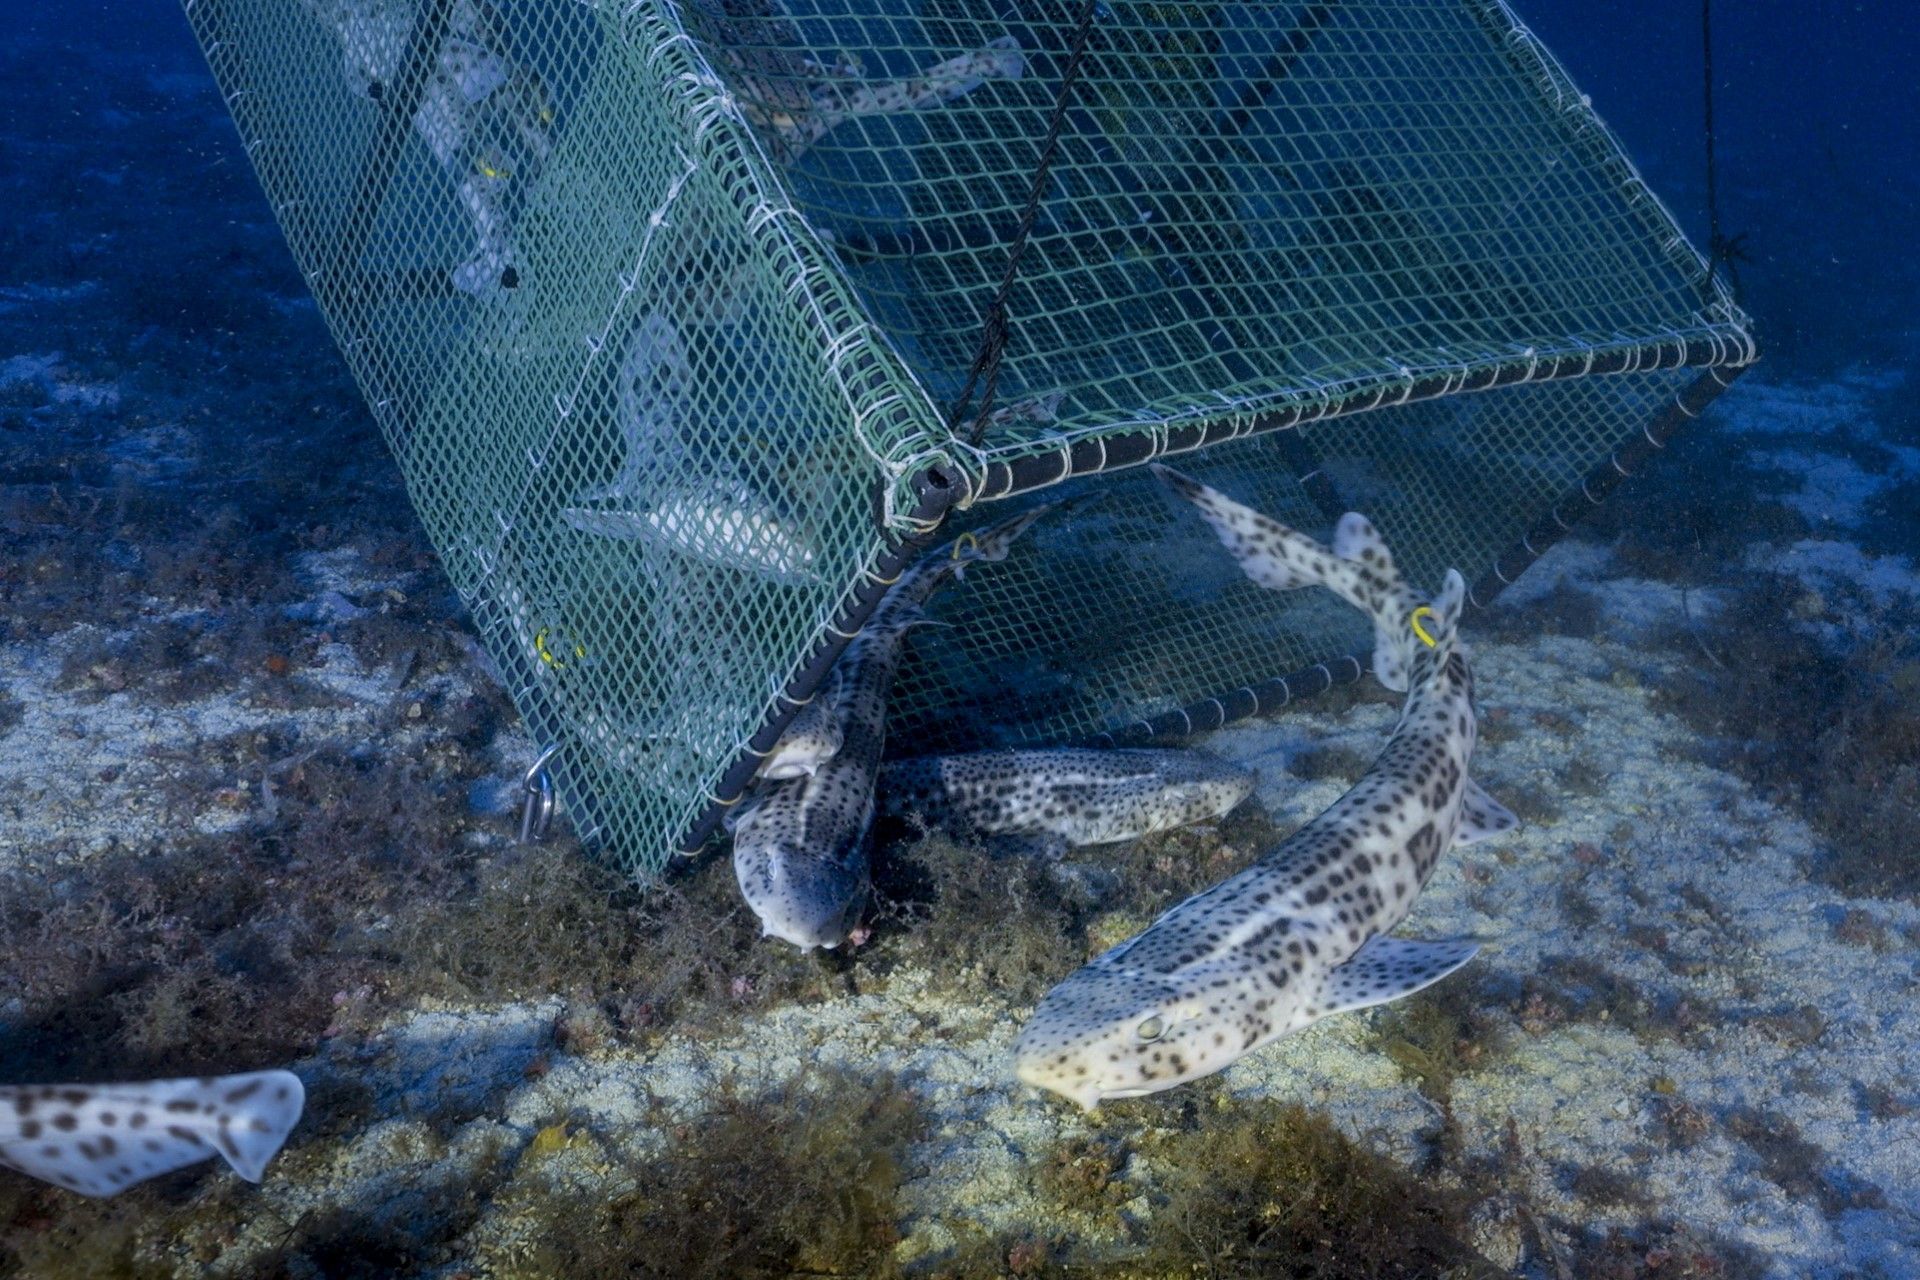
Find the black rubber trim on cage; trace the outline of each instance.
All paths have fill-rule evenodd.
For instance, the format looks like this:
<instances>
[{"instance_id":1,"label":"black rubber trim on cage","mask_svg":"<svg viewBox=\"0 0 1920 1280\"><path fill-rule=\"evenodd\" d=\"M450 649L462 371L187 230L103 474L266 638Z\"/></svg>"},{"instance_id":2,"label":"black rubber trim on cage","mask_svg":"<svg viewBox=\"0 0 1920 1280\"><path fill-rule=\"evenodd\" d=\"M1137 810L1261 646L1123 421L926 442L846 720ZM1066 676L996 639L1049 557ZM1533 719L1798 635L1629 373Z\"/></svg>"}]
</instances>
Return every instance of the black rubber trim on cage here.
<instances>
[{"instance_id":1,"label":"black rubber trim on cage","mask_svg":"<svg viewBox=\"0 0 1920 1280\"><path fill-rule=\"evenodd\" d=\"M1290 407L1257 416L1249 427L1220 419L1112 434L1088 435L1059 450L987 463L972 502L997 501L1077 477L1115 470L1240 439L1263 435L1379 408L1520 384L1596 375L1743 364L1752 359L1752 342L1736 330L1669 344L1539 358L1496 365L1471 374L1456 370L1356 392L1332 403Z\"/></svg>"},{"instance_id":2,"label":"black rubber trim on cage","mask_svg":"<svg viewBox=\"0 0 1920 1280\"><path fill-rule=\"evenodd\" d=\"M1666 448L1671 439L1689 422L1698 417L1749 366L1739 365L1709 369L1691 382L1637 434L1613 450L1609 456L1502 554L1468 589L1468 603L1476 608L1487 608L1502 591L1581 520L1599 507L1620 483L1637 472L1656 453Z\"/></svg>"},{"instance_id":3,"label":"black rubber trim on cage","mask_svg":"<svg viewBox=\"0 0 1920 1280\"><path fill-rule=\"evenodd\" d=\"M1495 559L1493 566L1468 589L1468 604L1483 609L1581 519L1602 504L1621 482L1637 472L1653 454L1663 449L1686 424L1699 416L1747 368L1745 364L1707 369L1686 386L1632 438L1618 446L1514 545ZM1244 719L1272 714L1285 706L1360 679L1368 668L1370 654L1349 654L1285 676L1205 699L1090 738L1088 744L1110 748L1179 740Z\"/></svg>"},{"instance_id":4,"label":"black rubber trim on cage","mask_svg":"<svg viewBox=\"0 0 1920 1280\"><path fill-rule=\"evenodd\" d=\"M1368 669L1369 655L1348 655L1293 673L1202 700L1096 736L1088 740L1089 745L1104 748L1140 746L1156 742L1182 739L1244 719L1272 714L1290 703L1322 694L1337 686L1357 682Z\"/></svg>"},{"instance_id":5,"label":"black rubber trim on cage","mask_svg":"<svg viewBox=\"0 0 1920 1280\"><path fill-rule=\"evenodd\" d=\"M721 776L712 799L685 832L677 851L686 856L697 852L716 834L728 810L738 801L793 718L825 679L853 637L858 634L895 580L927 549L937 535L937 527L964 492L958 476L936 467L920 475L914 485L919 498L908 520L928 531L893 542L861 576L833 619L772 703L755 735Z\"/></svg>"}]
</instances>

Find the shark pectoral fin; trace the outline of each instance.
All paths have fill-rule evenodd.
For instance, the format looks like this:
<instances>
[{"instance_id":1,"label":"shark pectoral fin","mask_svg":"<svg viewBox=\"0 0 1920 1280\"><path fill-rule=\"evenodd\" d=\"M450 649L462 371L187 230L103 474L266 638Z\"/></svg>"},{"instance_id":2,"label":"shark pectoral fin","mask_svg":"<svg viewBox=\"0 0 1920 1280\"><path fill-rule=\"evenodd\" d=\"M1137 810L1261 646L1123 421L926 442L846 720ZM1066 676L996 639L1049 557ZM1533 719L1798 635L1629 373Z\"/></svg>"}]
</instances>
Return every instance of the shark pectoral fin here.
<instances>
[{"instance_id":1,"label":"shark pectoral fin","mask_svg":"<svg viewBox=\"0 0 1920 1280\"><path fill-rule=\"evenodd\" d=\"M1325 1015L1386 1003L1414 993L1442 979L1468 962L1478 952L1479 942L1464 940L1427 941L1376 935L1345 963L1332 969L1326 976L1319 1003Z\"/></svg>"},{"instance_id":2,"label":"shark pectoral fin","mask_svg":"<svg viewBox=\"0 0 1920 1280\"><path fill-rule=\"evenodd\" d=\"M1455 846L1466 846L1517 827L1519 823L1517 816L1490 795L1471 778L1465 784L1463 806L1460 823L1454 839Z\"/></svg>"}]
</instances>

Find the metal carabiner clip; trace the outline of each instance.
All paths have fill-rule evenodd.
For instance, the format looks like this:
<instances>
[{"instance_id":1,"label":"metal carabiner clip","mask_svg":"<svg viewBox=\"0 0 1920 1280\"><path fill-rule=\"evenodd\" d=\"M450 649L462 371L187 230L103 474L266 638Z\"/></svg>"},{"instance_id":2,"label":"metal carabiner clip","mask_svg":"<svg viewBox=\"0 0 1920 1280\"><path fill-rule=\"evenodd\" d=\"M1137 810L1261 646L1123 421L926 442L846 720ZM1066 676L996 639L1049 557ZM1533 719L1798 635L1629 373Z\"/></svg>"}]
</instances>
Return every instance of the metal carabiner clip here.
<instances>
[{"instance_id":1,"label":"metal carabiner clip","mask_svg":"<svg viewBox=\"0 0 1920 1280\"><path fill-rule=\"evenodd\" d=\"M559 743L552 743L544 749L525 773L523 779L524 798L518 842L525 844L541 842L545 838L557 805L548 766L561 747Z\"/></svg>"}]
</instances>

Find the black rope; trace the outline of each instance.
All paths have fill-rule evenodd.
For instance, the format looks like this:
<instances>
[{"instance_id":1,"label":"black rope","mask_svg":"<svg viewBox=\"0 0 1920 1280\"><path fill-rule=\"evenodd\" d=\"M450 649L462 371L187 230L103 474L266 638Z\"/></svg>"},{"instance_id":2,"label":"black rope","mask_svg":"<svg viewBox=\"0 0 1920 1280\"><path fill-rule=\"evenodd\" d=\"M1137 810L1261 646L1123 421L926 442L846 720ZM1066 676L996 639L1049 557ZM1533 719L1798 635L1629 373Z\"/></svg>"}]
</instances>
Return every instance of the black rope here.
<instances>
[{"instance_id":1,"label":"black rope","mask_svg":"<svg viewBox=\"0 0 1920 1280\"><path fill-rule=\"evenodd\" d=\"M1706 199L1709 228L1709 247L1706 292L1711 297L1719 268L1723 263L1737 302L1742 287L1734 264L1744 256L1743 246L1744 234L1729 238L1722 234L1718 209L1712 27L1712 0L1702 0L1701 8Z\"/></svg>"},{"instance_id":2,"label":"black rope","mask_svg":"<svg viewBox=\"0 0 1920 1280\"><path fill-rule=\"evenodd\" d=\"M982 387L981 405L969 433L969 444L979 445L993 407L1008 332L1007 301L1048 184L1049 176L1072 91L1087 51L1091 28L1099 0L1084 0L1067 62L1062 74L1037 165L1003 275L984 320L981 343L965 384L949 416L949 431L956 434L977 386Z\"/></svg>"}]
</instances>

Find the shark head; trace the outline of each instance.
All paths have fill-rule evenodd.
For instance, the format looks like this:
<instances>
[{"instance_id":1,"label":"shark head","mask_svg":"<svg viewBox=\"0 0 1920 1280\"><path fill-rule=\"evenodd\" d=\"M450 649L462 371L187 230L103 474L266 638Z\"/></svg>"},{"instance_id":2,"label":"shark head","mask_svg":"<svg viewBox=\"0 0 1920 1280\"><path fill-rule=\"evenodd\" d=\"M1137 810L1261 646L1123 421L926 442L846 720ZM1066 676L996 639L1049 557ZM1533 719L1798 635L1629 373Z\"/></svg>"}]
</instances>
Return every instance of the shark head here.
<instances>
[{"instance_id":1,"label":"shark head","mask_svg":"<svg viewBox=\"0 0 1920 1280\"><path fill-rule=\"evenodd\" d=\"M735 876L746 902L761 923L763 936L775 937L808 951L818 947L833 948L843 942L858 922L867 898L866 821L860 824L850 845L832 848L808 839L805 821L793 811L793 799L811 780L773 784L774 790L749 801L733 827Z\"/></svg>"},{"instance_id":2,"label":"shark head","mask_svg":"<svg viewBox=\"0 0 1920 1280\"><path fill-rule=\"evenodd\" d=\"M1015 1072L1024 1083L1055 1092L1090 1110L1106 1099L1140 1096L1166 1090L1217 1072L1245 1053L1254 1030L1288 1014L1257 994L1247 975L1201 969L1169 977L1096 964L1083 969L1046 994L1015 1043Z\"/></svg>"},{"instance_id":3,"label":"shark head","mask_svg":"<svg viewBox=\"0 0 1920 1280\"><path fill-rule=\"evenodd\" d=\"M786 847L777 842L740 845L736 836L735 870L744 898L761 923L763 936L779 938L805 951L839 947L858 922L867 897L867 876L859 869L800 847Z\"/></svg>"},{"instance_id":4,"label":"shark head","mask_svg":"<svg viewBox=\"0 0 1920 1280\"><path fill-rule=\"evenodd\" d=\"M1155 751L1150 757L1157 786L1154 807L1161 822L1155 825L1178 826L1215 819L1233 810L1252 792L1259 775L1245 767L1195 751Z\"/></svg>"}]
</instances>

